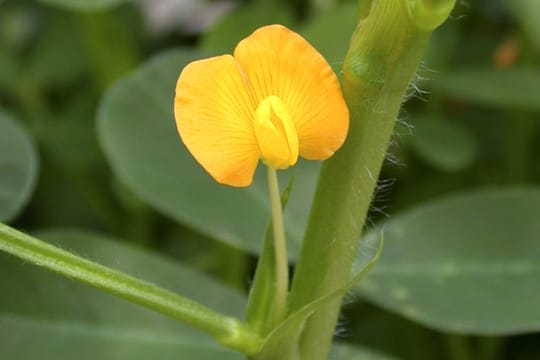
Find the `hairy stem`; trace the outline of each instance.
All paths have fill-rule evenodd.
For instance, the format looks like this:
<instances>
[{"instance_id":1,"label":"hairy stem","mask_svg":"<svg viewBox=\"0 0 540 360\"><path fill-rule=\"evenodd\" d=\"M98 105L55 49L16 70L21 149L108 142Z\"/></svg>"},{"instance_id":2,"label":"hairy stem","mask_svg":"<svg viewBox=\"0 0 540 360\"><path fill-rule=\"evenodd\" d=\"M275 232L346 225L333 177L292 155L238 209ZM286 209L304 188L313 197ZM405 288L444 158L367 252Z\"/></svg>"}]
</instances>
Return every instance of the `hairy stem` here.
<instances>
[{"instance_id":1,"label":"hairy stem","mask_svg":"<svg viewBox=\"0 0 540 360\"><path fill-rule=\"evenodd\" d=\"M407 0L371 0L369 10L364 6L359 7L359 22L352 37L350 47L343 66L343 92L351 113L349 134L343 147L323 165L302 249L296 268L290 296L289 311L293 312L312 301L342 286L348 281L353 259L364 225L365 219L403 97L419 63L421 56L429 38L430 32L419 28L410 14ZM315 313L307 322L299 344L302 359L317 360L326 359L330 346L341 303L340 297ZM426 12L422 11L421 15L426 17Z\"/></svg>"}]
</instances>

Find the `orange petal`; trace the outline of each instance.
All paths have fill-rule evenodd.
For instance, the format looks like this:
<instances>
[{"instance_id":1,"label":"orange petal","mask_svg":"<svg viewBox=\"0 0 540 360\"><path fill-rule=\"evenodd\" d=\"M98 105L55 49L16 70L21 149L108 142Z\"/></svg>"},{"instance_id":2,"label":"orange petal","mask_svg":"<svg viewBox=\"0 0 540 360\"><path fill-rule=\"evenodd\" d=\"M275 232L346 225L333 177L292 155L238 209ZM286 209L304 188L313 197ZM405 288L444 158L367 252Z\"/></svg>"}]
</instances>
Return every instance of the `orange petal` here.
<instances>
[{"instance_id":1,"label":"orange petal","mask_svg":"<svg viewBox=\"0 0 540 360\"><path fill-rule=\"evenodd\" d=\"M331 156L343 143L347 134L349 123L349 113L342 95L338 79L325 59L305 40L299 35L280 25L271 25L260 28L239 43L235 50L234 55L245 74L255 96L256 101L260 102L271 95L276 95L284 102L294 122L299 141L299 152L302 157L312 160L322 160Z\"/></svg>"},{"instance_id":2,"label":"orange petal","mask_svg":"<svg viewBox=\"0 0 540 360\"><path fill-rule=\"evenodd\" d=\"M178 131L183 142L200 165L219 183L238 187L250 185L259 159L259 150L253 128L255 106L236 62L230 54L191 62L183 70L177 82L174 111Z\"/></svg>"}]
</instances>

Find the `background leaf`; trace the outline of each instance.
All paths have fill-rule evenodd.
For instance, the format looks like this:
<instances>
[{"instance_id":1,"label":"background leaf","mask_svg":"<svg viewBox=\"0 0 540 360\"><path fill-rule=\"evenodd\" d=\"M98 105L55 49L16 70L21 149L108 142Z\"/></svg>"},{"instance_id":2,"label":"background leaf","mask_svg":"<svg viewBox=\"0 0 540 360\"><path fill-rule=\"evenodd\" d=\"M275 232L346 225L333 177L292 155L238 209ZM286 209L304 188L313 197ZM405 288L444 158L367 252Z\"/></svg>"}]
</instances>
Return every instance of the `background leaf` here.
<instances>
[{"instance_id":1,"label":"background leaf","mask_svg":"<svg viewBox=\"0 0 540 360\"><path fill-rule=\"evenodd\" d=\"M540 103L538 95L540 92L540 70L537 68L527 68L519 68L500 70L484 68L464 68L439 74L431 81L426 82L425 84L438 92L443 93L471 102L476 102L483 105L515 109L520 109L540 111Z\"/></svg>"},{"instance_id":2,"label":"background leaf","mask_svg":"<svg viewBox=\"0 0 540 360\"><path fill-rule=\"evenodd\" d=\"M342 360L391 360L396 358L390 356L385 354L368 349L364 347L354 346L343 343L338 343L333 346L330 355L329 359Z\"/></svg>"},{"instance_id":3,"label":"background leaf","mask_svg":"<svg viewBox=\"0 0 540 360\"><path fill-rule=\"evenodd\" d=\"M321 13L317 16L310 19L299 28L299 32L322 54L337 74L340 74L344 58L349 45L350 38L356 24L357 5L351 1L331 10Z\"/></svg>"},{"instance_id":4,"label":"background leaf","mask_svg":"<svg viewBox=\"0 0 540 360\"><path fill-rule=\"evenodd\" d=\"M354 302L349 298L343 309L342 319L346 322L346 327L338 327L338 332L344 332L347 341L354 342L370 349L378 349L387 354L403 359L435 359L447 351L446 337L438 332L411 321L395 313L389 312L361 299ZM399 336L391 336L387 334L399 334ZM353 316L358 321L352 321Z\"/></svg>"},{"instance_id":5,"label":"background leaf","mask_svg":"<svg viewBox=\"0 0 540 360\"><path fill-rule=\"evenodd\" d=\"M406 138L412 150L420 156L423 160L437 168L444 171L451 172L460 170L468 166L475 160L476 154L476 145L475 140L471 133L462 125L458 122L435 115L420 114L415 114L410 116L409 122L412 127L412 134Z\"/></svg>"},{"instance_id":6,"label":"background leaf","mask_svg":"<svg viewBox=\"0 0 540 360\"><path fill-rule=\"evenodd\" d=\"M536 0L514 0L502 2L514 15L532 41L537 50L540 51L540 23L537 18L540 14L540 2Z\"/></svg>"},{"instance_id":7,"label":"background leaf","mask_svg":"<svg viewBox=\"0 0 540 360\"><path fill-rule=\"evenodd\" d=\"M200 48L213 53L227 53L231 54L239 41L248 36L255 30L263 25L276 24L281 24L290 27L293 22L293 15L289 8L275 3L265 3L263 2L239 7L223 18L204 34L201 40Z\"/></svg>"},{"instance_id":8,"label":"background leaf","mask_svg":"<svg viewBox=\"0 0 540 360\"><path fill-rule=\"evenodd\" d=\"M104 10L109 9L120 4L132 0L37 0L45 4L58 7L59 8L67 10L80 11L87 11Z\"/></svg>"},{"instance_id":9,"label":"background leaf","mask_svg":"<svg viewBox=\"0 0 540 360\"><path fill-rule=\"evenodd\" d=\"M262 245L266 225L270 217L267 196L266 178L263 169L258 170L252 186L240 189L219 185L201 168L187 151L178 136L173 115L173 103L175 84L181 69L190 61L202 57L201 53L185 50L160 55L136 72L113 87L103 99L98 116L98 136L105 153L113 168L122 181L144 200L157 209L182 223L216 239L223 241L252 253L258 253ZM295 182L301 185L292 194L285 214L289 251L292 258L297 254L307 219L319 166L317 162L301 162L294 169L296 176ZM288 172L280 172L282 185L286 183Z\"/></svg>"},{"instance_id":10,"label":"background leaf","mask_svg":"<svg viewBox=\"0 0 540 360\"><path fill-rule=\"evenodd\" d=\"M86 53L85 46L81 32L80 18L71 13L61 12L52 12L49 14L50 20L45 23L36 42L33 56L30 58L26 75L41 85L47 85L53 87L67 86L72 83L86 73L89 65L87 56L77 56ZM72 30L66 32L66 27ZM68 57L71 61L65 61Z\"/></svg>"},{"instance_id":11,"label":"background leaf","mask_svg":"<svg viewBox=\"0 0 540 360\"><path fill-rule=\"evenodd\" d=\"M540 188L508 188L485 190L447 197L402 213L383 225L386 245L383 255L375 268L359 288L363 295L371 301L413 320L437 329L466 334L510 334L540 330L540 281L540 249L538 245L540 202ZM380 232L372 231L366 237L376 237Z\"/></svg>"},{"instance_id":12,"label":"background leaf","mask_svg":"<svg viewBox=\"0 0 540 360\"><path fill-rule=\"evenodd\" d=\"M34 145L30 137L26 131L11 118L6 114L0 111L0 221L7 222L15 218L29 200L34 188L38 171L38 159Z\"/></svg>"},{"instance_id":13,"label":"background leaf","mask_svg":"<svg viewBox=\"0 0 540 360\"><path fill-rule=\"evenodd\" d=\"M21 262L0 252L0 274L10 274L0 277L0 292L9 295L0 297L0 348L5 359L116 359L156 359L185 358L201 360L214 359L241 360L241 356L231 351L223 349L205 334L187 327L173 320L151 311ZM246 301L242 296L187 268L158 256L135 249L95 234L78 231L59 230L40 233L39 237L101 263L140 277L191 298L230 315L241 316ZM32 339L32 344L28 347L28 339Z\"/></svg>"}]
</instances>

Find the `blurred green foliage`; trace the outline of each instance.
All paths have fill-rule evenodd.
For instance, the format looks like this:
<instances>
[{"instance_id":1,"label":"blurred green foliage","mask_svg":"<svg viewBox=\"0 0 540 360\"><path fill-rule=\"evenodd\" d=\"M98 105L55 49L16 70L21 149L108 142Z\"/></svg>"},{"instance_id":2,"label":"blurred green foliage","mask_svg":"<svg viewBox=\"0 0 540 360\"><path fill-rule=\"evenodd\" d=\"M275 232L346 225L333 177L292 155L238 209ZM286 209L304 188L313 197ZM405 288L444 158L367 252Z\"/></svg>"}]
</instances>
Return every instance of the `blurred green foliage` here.
<instances>
[{"instance_id":1,"label":"blurred green foliage","mask_svg":"<svg viewBox=\"0 0 540 360\"><path fill-rule=\"evenodd\" d=\"M167 9L164 1L0 0L0 220L26 231L41 233L46 228L48 241L154 281L228 313L239 316L268 218L265 186L258 178L249 189L230 189L216 185L189 156L177 136L172 115L173 86L183 66L192 59L231 51L237 42L261 24L280 22L303 34L324 55L338 74L355 22L355 3L350 1L238 1L232 6L221 1L176 1L176 7ZM401 359L536 359L540 353L539 279L540 165L540 0L479 0L459 1L450 21L436 31L400 116L372 208L368 237L378 233L378 225L386 227L384 256L371 277L350 297L356 301L346 307L342 329L347 347L335 348L336 359L376 358L356 346ZM0 357L10 359L60 359L59 352L70 359L85 351L90 358L125 359L165 358L189 354L189 359L236 359L236 355L207 344L205 338L153 314L27 266L0 253ZM294 171L295 181L286 214L291 260L296 257L306 223L318 169L317 163L302 163L295 169L282 173L283 181ZM20 339L33 338L32 350Z\"/></svg>"}]
</instances>

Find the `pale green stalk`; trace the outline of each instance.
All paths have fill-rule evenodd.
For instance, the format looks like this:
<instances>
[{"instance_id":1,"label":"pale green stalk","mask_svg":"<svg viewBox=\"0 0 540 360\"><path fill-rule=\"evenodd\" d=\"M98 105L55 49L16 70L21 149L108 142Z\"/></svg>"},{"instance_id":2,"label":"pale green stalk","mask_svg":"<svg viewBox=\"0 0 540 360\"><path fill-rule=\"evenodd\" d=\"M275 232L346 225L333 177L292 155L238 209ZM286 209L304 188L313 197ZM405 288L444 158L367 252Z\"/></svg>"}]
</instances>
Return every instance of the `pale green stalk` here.
<instances>
[{"instance_id":1,"label":"pale green stalk","mask_svg":"<svg viewBox=\"0 0 540 360\"><path fill-rule=\"evenodd\" d=\"M281 196L276 171L273 167L268 166L268 180L269 194L271 206L275 256L275 296L274 307L272 313L274 319L274 323L278 323L285 318L287 307L287 302L289 282L288 263L286 243L282 208L281 201Z\"/></svg>"},{"instance_id":2,"label":"pale green stalk","mask_svg":"<svg viewBox=\"0 0 540 360\"><path fill-rule=\"evenodd\" d=\"M240 320L218 313L194 301L178 295L152 284L77 256L47 243L32 237L0 223L0 250L18 257L28 262L45 268L77 281L94 287L116 296L151 309L188 324L212 335L217 341L225 346L242 352L248 355L257 353L263 341Z\"/></svg>"}]
</instances>

